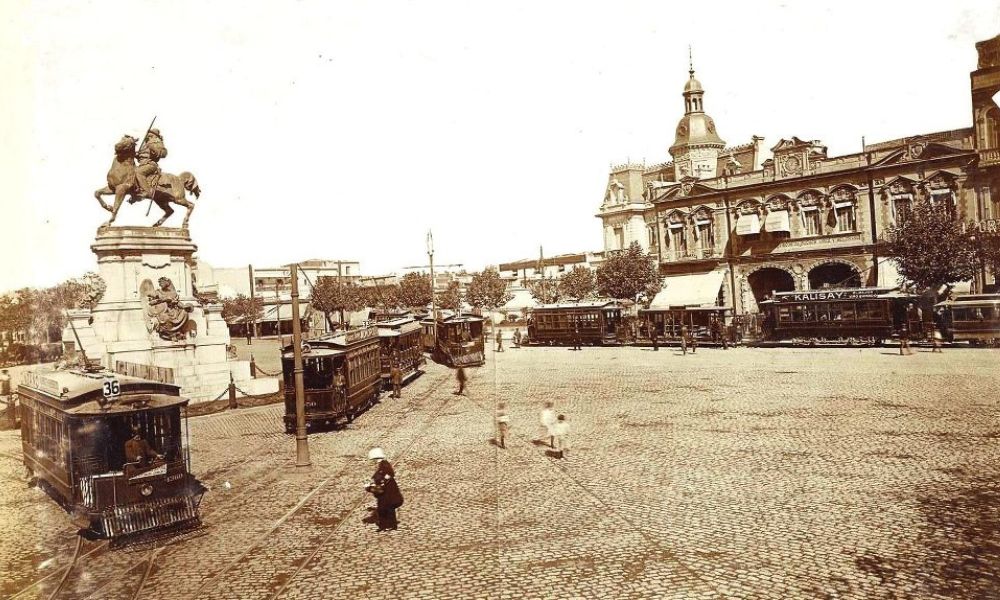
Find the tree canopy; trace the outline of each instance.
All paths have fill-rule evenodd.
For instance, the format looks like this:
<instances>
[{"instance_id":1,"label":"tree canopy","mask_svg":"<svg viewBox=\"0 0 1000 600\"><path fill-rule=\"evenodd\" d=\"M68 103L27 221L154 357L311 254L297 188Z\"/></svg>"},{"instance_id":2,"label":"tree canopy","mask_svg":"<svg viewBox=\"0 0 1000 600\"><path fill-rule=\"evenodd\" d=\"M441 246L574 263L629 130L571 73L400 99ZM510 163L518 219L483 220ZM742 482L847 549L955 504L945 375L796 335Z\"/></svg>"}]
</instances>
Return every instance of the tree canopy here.
<instances>
[{"instance_id":1,"label":"tree canopy","mask_svg":"<svg viewBox=\"0 0 1000 600\"><path fill-rule=\"evenodd\" d=\"M481 272L474 274L467 290L466 297L466 302L475 307L490 310L501 306L511 300L513 296L507 289L507 282L502 279L495 267L488 267Z\"/></svg>"},{"instance_id":2,"label":"tree canopy","mask_svg":"<svg viewBox=\"0 0 1000 600\"><path fill-rule=\"evenodd\" d=\"M610 254L597 270L596 277L597 290L600 295L617 299L637 300L640 294L651 300L660 289L662 284L654 259L645 254L637 242L633 241L628 249Z\"/></svg>"},{"instance_id":3,"label":"tree canopy","mask_svg":"<svg viewBox=\"0 0 1000 600\"><path fill-rule=\"evenodd\" d=\"M579 301L593 295L596 289L596 280L593 271L589 268L577 265L570 272L566 273L559 279L558 286L563 296Z\"/></svg>"},{"instance_id":4,"label":"tree canopy","mask_svg":"<svg viewBox=\"0 0 1000 600\"><path fill-rule=\"evenodd\" d=\"M970 234L964 231L962 225L946 206L935 206L925 200L921 199L916 201L894 227L887 229L888 242L885 246L886 255L894 259L901 277L921 288L937 288L942 285L972 279L978 267L977 244Z\"/></svg>"},{"instance_id":5,"label":"tree canopy","mask_svg":"<svg viewBox=\"0 0 1000 600\"><path fill-rule=\"evenodd\" d=\"M458 281L449 281L448 286L446 290L437 294L436 301L437 306L443 309L451 310L457 313L461 312L462 296Z\"/></svg>"},{"instance_id":6,"label":"tree canopy","mask_svg":"<svg viewBox=\"0 0 1000 600\"><path fill-rule=\"evenodd\" d=\"M222 304L223 307L222 314L223 319L228 323L244 323L248 327L261 320L264 314L264 307L263 300L259 297L249 297L243 294L239 294L233 298L223 299Z\"/></svg>"},{"instance_id":7,"label":"tree canopy","mask_svg":"<svg viewBox=\"0 0 1000 600\"><path fill-rule=\"evenodd\" d=\"M562 299L563 293L559 280L552 277L542 277L542 278L529 281L527 286L530 293L535 300L543 304L553 304L558 302Z\"/></svg>"},{"instance_id":8,"label":"tree canopy","mask_svg":"<svg viewBox=\"0 0 1000 600\"><path fill-rule=\"evenodd\" d=\"M404 307L411 308L423 308L432 302L431 281L430 276L426 274L410 272L404 275L401 279L399 285L399 304Z\"/></svg>"},{"instance_id":9,"label":"tree canopy","mask_svg":"<svg viewBox=\"0 0 1000 600\"><path fill-rule=\"evenodd\" d=\"M313 287L310 302L312 308L324 314L329 326L333 325L329 315L334 312L340 312L340 323L346 323L344 312L360 311L365 305L365 298L360 288L352 283L345 283L338 277L320 276Z\"/></svg>"},{"instance_id":10,"label":"tree canopy","mask_svg":"<svg viewBox=\"0 0 1000 600\"><path fill-rule=\"evenodd\" d=\"M92 309L100 300L106 289L106 285L101 276L91 271L81 277L68 280L49 288L41 289L25 288L0 297L0 330L26 332L33 342L38 343L60 338L62 328L66 325L66 311L73 309Z\"/></svg>"}]
</instances>

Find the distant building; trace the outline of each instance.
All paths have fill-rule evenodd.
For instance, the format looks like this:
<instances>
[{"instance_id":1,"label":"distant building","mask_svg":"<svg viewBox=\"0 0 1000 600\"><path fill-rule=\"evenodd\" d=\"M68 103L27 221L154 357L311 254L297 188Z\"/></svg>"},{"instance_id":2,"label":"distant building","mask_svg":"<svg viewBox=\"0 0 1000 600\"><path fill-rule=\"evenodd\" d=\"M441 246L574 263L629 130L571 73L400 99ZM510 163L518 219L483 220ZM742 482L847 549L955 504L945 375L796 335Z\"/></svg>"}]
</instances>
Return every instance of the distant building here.
<instances>
[{"instance_id":1,"label":"distant building","mask_svg":"<svg viewBox=\"0 0 1000 600\"><path fill-rule=\"evenodd\" d=\"M500 264L498 268L501 278L508 282L508 290L514 297L504 305L503 309L509 312L523 312L540 305L532 296L528 286L531 281L547 278L557 279L577 267L581 267L596 270L603 260L604 254L600 252L583 252L525 259Z\"/></svg>"},{"instance_id":2,"label":"distant building","mask_svg":"<svg viewBox=\"0 0 1000 600\"><path fill-rule=\"evenodd\" d=\"M625 164L612 168L602 205L596 216L601 219L605 252L619 251L635 241L658 262L664 281L663 291L653 300L655 306L725 305L741 313L757 313L757 303L774 292L832 287L897 285L896 268L880 252L885 233L918 197L948 204L960 220L980 222L1000 217L1000 110L991 98L1000 88L1000 37L977 44L980 68L972 74L973 128L923 134L864 146L863 152L830 158L819 140L782 139L771 148L772 157L763 159L761 138L756 136L747 144L726 148L703 104L704 89L691 70L683 91L684 109L669 150L673 161L659 165ZM984 269L973 286L980 290L991 283Z\"/></svg>"}]
</instances>

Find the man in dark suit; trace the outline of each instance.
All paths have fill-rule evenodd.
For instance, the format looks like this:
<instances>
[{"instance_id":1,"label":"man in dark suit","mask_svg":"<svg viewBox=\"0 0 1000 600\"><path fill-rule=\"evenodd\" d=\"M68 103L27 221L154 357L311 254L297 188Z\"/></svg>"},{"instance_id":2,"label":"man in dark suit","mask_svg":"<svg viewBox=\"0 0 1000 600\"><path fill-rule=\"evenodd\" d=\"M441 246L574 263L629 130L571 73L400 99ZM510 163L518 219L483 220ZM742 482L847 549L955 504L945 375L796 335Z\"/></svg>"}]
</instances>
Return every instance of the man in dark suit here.
<instances>
[{"instance_id":1,"label":"man in dark suit","mask_svg":"<svg viewBox=\"0 0 1000 600\"><path fill-rule=\"evenodd\" d=\"M132 429L133 437L126 441L124 449L125 457L127 463L139 463L140 466L145 466L155 460L161 460L163 456L154 451L148 442L142 438L139 427L133 425Z\"/></svg>"}]
</instances>

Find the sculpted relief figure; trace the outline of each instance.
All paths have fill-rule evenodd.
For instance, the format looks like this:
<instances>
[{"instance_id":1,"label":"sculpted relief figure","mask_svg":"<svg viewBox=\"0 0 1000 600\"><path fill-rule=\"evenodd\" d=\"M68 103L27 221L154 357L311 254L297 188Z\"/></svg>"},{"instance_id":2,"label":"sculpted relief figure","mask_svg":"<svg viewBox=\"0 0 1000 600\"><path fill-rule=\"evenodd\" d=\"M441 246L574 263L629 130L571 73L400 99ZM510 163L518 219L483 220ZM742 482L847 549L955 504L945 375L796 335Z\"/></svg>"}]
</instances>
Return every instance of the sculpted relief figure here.
<instances>
[{"instance_id":1,"label":"sculpted relief figure","mask_svg":"<svg viewBox=\"0 0 1000 600\"><path fill-rule=\"evenodd\" d=\"M147 296L148 306L147 313L151 320L155 331L159 334L162 339L170 341L178 341L184 338L188 317L191 307L183 305L178 294L169 278L161 277L158 281L160 288Z\"/></svg>"},{"instance_id":2,"label":"sculpted relief figure","mask_svg":"<svg viewBox=\"0 0 1000 600\"><path fill-rule=\"evenodd\" d=\"M618 181L615 176L609 184L605 200L605 204L624 203L627 199L625 193L625 186Z\"/></svg>"},{"instance_id":3,"label":"sculpted relief figure","mask_svg":"<svg viewBox=\"0 0 1000 600\"><path fill-rule=\"evenodd\" d=\"M174 212L171 203L188 209L181 228L187 228L194 204L185 198L188 192L199 198L201 192L198 182L190 172L183 172L177 175L161 171L157 161L167 156L167 150L158 129L150 129L137 154L136 149L137 139L125 134L114 147L115 157L107 175L107 186L95 191L94 195L105 210L111 212L111 218L105 225L112 225L127 194L131 204L147 198L165 213L152 227L160 227ZM103 195L114 195L115 199L113 206L109 206L103 199ZM136 166L137 156L140 162Z\"/></svg>"}]
</instances>

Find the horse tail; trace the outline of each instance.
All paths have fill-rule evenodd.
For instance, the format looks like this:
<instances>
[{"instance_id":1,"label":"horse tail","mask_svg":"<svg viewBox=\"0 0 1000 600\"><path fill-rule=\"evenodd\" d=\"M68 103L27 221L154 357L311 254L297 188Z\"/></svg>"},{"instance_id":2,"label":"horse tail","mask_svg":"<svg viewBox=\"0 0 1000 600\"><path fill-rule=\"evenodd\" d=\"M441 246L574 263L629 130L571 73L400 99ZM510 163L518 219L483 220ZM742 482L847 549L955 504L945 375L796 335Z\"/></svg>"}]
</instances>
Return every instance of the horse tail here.
<instances>
[{"instance_id":1,"label":"horse tail","mask_svg":"<svg viewBox=\"0 0 1000 600\"><path fill-rule=\"evenodd\" d=\"M196 198L200 198L200 194L201 192L199 184L193 174L185 171L180 174L180 177L183 183L184 189L193 194Z\"/></svg>"}]
</instances>

